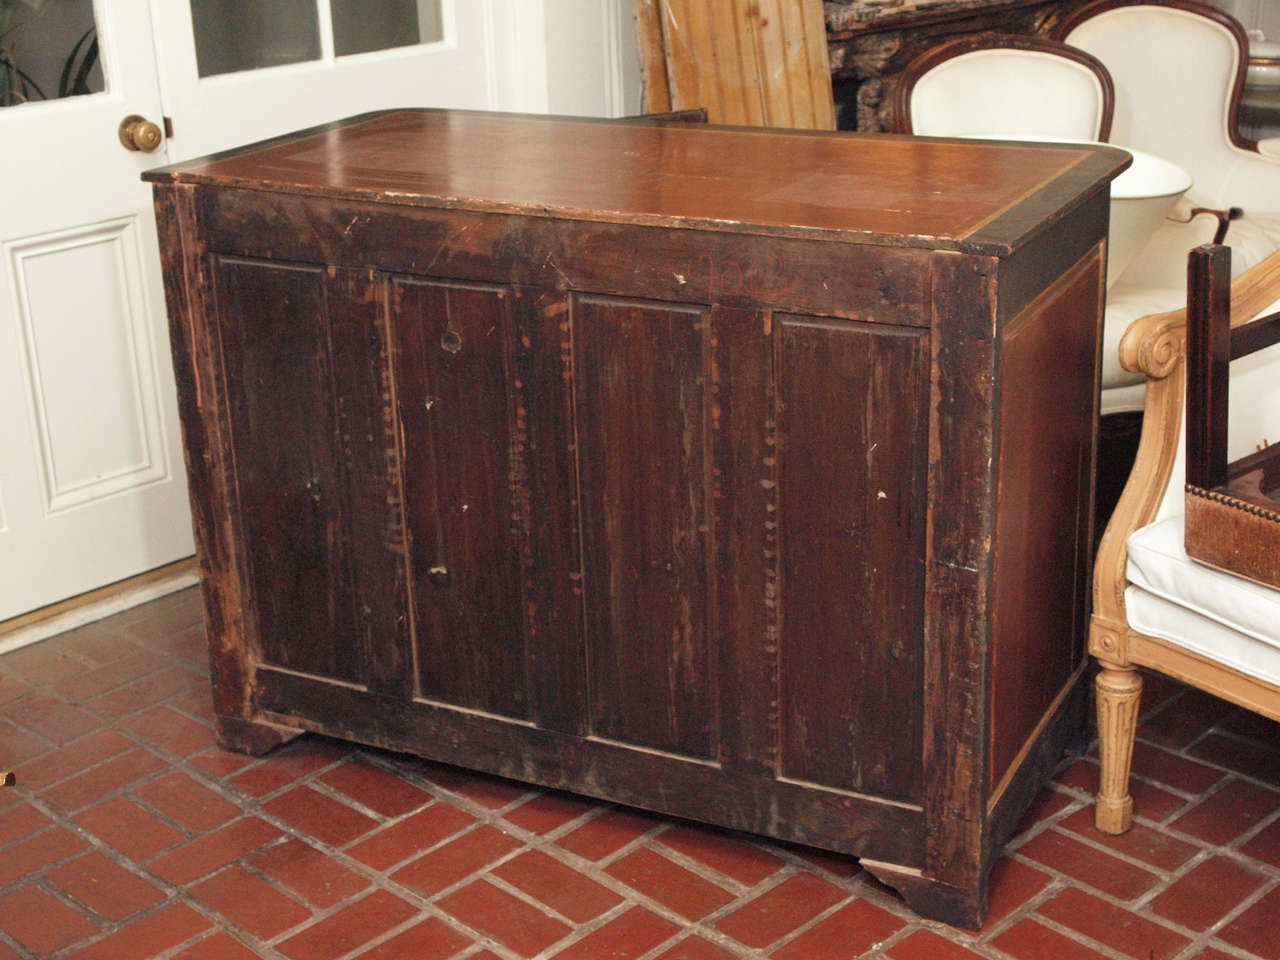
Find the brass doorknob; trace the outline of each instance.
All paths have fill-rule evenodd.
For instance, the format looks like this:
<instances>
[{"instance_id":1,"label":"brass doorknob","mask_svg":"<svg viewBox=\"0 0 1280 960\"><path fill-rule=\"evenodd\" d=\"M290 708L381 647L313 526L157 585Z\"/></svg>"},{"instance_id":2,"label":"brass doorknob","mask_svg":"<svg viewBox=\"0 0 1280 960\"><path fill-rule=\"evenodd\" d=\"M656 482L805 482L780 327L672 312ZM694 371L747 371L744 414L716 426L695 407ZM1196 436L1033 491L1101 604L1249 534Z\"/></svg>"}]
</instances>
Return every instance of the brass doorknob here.
<instances>
[{"instance_id":1,"label":"brass doorknob","mask_svg":"<svg viewBox=\"0 0 1280 960\"><path fill-rule=\"evenodd\" d=\"M162 131L158 125L149 121L139 115L129 115L122 120L118 129L119 139L126 148L132 151L152 152L161 144L163 138Z\"/></svg>"}]
</instances>

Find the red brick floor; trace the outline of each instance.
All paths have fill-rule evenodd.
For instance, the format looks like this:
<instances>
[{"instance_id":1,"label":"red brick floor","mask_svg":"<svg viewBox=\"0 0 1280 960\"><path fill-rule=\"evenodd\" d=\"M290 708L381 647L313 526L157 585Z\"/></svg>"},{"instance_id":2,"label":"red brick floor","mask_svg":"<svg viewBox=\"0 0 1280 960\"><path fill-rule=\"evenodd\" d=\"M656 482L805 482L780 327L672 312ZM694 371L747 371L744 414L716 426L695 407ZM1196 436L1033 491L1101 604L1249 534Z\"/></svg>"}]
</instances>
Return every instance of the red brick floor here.
<instances>
[{"instance_id":1,"label":"red brick floor","mask_svg":"<svg viewBox=\"0 0 1280 960\"><path fill-rule=\"evenodd\" d=\"M1151 677L1135 761L1138 822L1124 838L1108 838L1092 830L1089 802L1098 767L1089 757L1068 765L1039 798L993 873L989 923L976 934L921 920L847 858L705 828L320 738L304 738L259 761L218 750L214 743L197 595L187 591L0 658L0 769L15 769L18 785L0 791L0 958L230 960L257 957L334 960L766 960L958 960L962 958L1188 960L1280 958L1280 728L1194 691Z\"/></svg>"}]
</instances>

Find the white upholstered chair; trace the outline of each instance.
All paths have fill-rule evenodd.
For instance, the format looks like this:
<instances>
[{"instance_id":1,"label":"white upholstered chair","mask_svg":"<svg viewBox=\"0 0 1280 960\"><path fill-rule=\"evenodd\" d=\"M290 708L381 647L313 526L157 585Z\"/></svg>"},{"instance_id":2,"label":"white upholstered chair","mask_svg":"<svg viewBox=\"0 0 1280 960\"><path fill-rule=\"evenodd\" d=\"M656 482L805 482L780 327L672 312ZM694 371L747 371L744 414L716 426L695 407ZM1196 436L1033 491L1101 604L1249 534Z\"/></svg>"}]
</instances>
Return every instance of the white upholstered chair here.
<instances>
[{"instance_id":1,"label":"white upholstered chair","mask_svg":"<svg viewBox=\"0 0 1280 960\"><path fill-rule=\"evenodd\" d=\"M1096 682L1102 772L1096 812L1097 827L1107 833L1123 833L1130 825L1133 812L1128 780L1142 682L1137 667L1153 669L1280 721L1280 591L1189 560L1184 546L1186 433L1185 424L1187 306L1140 319L1124 334L1119 353L1126 368L1147 378L1141 441L1133 471L1103 536L1095 566L1089 649L1102 668ZM1252 452L1261 440L1280 440L1280 346L1238 360L1232 370L1228 454L1233 460ZM1230 283L1229 306L1232 328L1280 308L1280 252L1275 252ZM1195 250L1200 277L1219 276L1218 313L1226 299L1227 266L1218 247ZM1193 293L1192 301L1212 306L1214 298Z\"/></svg>"},{"instance_id":2,"label":"white upholstered chair","mask_svg":"<svg viewBox=\"0 0 1280 960\"><path fill-rule=\"evenodd\" d=\"M1058 42L1036 37L994 34L962 37L927 50L908 65L897 86L894 108L894 127L897 132L934 136L1007 135L1011 140L1019 137L1106 141L1111 124L1113 95L1111 79L1102 64L1091 55Z\"/></svg>"},{"instance_id":3,"label":"white upholstered chair","mask_svg":"<svg viewBox=\"0 0 1280 960\"><path fill-rule=\"evenodd\" d=\"M1229 16L1196 0L1095 0L1064 18L1053 36L1094 56L1105 65L1113 81L1115 100L1111 143L1163 157L1190 173L1193 185L1141 254L1114 280L1109 291L1104 350L1102 413L1143 409L1143 378L1119 369L1114 351L1129 322L1146 314L1177 309L1183 301L1186 256L1190 249L1218 238L1219 218L1211 214L1194 214L1192 210L1241 208L1245 215L1230 225L1225 241L1233 248L1233 268L1237 275L1280 247L1280 157L1260 154L1258 144L1240 135L1236 117L1247 68L1248 41L1241 25Z\"/></svg>"},{"instance_id":4,"label":"white upholstered chair","mask_svg":"<svg viewBox=\"0 0 1280 960\"><path fill-rule=\"evenodd\" d=\"M1232 248L1236 275L1280 247L1280 158L1274 140L1260 144L1241 135L1236 118L1247 69L1248 39L1239 23L1225 13L1195 0L1096 0L1065 17L1054 37L1089 53L1105 64L1114 84L1115 100L1111 142L1157 155L1175 163L1191 174L1193 184L1186 197L1189 206L1242 209L1245 217L1231 225L1225 240ZM1213 239L1215 224L1210 218L1201 218L1169 243L1182 254L1171 261L1152 248L1153 256L1134 268L1139 274L1145 269L1148 286L1153 268L1171 278L1180 276L1188 249Z\"/></svg>"},{"instance_id":5,"label":"white upholstered chair","mask_svg":"<svg viewBox=\"0 0 1280 960\"><path fill-rule=\"evenodd\" d=\"M1108 141L1111 132L1114 96L1112 79L1105 66L1094 56L1058 41L1026 36L983 34L958 38L925 51L907 66L895 91L894 130L900 133L957 137L1000 135L1012 138ZM1179 304L1184 296L1178 280L1109 291L1104 333L1101 414L1142 409L1142 377L1120 369L1117 357L1118 341L1133 320L1152 312L1162 312Z\"/></svg>"}]
</instances>

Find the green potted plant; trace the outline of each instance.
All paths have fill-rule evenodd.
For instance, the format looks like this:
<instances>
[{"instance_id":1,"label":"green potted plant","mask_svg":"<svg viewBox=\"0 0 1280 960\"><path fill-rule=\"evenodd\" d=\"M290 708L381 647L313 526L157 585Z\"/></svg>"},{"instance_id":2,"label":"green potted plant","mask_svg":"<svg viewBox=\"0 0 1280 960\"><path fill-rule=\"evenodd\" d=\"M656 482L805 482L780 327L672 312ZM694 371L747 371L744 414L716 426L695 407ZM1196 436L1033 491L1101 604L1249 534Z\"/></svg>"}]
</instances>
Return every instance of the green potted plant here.
<instances>
[{"instance_id":1,"label":"green potted plant","mask_svg":"<svg viewBox=\"0 0 1280 960\"><path fill-rule=\"evenodd\" d=\"M15 14L15 10L18 0L0 0L0 106L10 106L36 99L46 99L45 94L28 73L17 64L11 51L11 47L18 25Z\"/></svg>"},{"instance_id":2,"label":"green potted plant","mask_svg":"<svg viewBox=\"0 0 1280 960\"><path fill-rule=\"evenodd\" d=\"M17 4L21 2L38 11L46 0L0 0L0 107L17 105L35 99L48 99L46 93L27 71L20 66L13 52L13 42L21 25L17 12ZM89 76L99 59L99 49L95 26L90 26L79 38L63 62L56 95L59 98L90 93Z\"/></svg>"}]
</instances>

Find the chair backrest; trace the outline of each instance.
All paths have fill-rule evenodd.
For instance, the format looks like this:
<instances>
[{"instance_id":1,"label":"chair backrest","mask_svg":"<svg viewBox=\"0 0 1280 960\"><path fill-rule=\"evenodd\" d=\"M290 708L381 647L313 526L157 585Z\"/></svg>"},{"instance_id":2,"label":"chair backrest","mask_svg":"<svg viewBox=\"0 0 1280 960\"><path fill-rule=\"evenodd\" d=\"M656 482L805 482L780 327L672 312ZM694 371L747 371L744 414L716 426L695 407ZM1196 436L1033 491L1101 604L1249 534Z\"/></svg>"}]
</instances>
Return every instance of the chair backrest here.
<instances>
[{"instance_id":1,"label":"chair backrest","mask_svg":"<svg viewBox=\"0 0 1280 960\"><path fill-rule=\"evenodd\" d=\"M926 51L909 64L899 81L894 104L894 122L897 132L939 136L1001 134L1081 140L1108 140L1111 123L1114 87L1106 69L1094 56L1055 41L1037 37L987 34L958 38Z\"/></svg>"},{"instance_id":2,"label":"chair backrest","mask_svg":"<svg viewBox=\"0 0 1280 960\"><path fill-rule=\"evenodd\" d=\"M1253 150L1256 144L1239 135L1236 118L1247 66L1247 38L1240 24L1224 12L1193 0L1096 0L1065 17L1055 33L1056 38L1090 53L1105 64L1115 84L1115 107L1111 141L1165 158L1186 169L1195 181L1190 195L1210 204L1216 201L1219 186L1238 159L1237 150Z\"/></svg>"}]
</instances>

